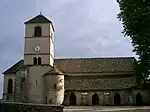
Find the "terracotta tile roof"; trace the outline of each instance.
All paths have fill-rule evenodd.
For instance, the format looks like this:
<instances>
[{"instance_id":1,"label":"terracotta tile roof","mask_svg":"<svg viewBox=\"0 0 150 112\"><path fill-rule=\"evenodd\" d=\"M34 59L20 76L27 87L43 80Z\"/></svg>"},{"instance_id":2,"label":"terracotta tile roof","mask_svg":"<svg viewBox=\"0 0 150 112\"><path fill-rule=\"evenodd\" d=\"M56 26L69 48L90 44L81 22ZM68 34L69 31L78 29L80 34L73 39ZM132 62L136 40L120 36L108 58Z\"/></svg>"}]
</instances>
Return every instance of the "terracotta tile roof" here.
<instances>
[{"instance_id":1,"label":"terracotta tile roof","mask_svg":"<svg viewBox=\"0 0 150 112\"><path fill-rule=\"evenodd\" d=\"M78 58L62 59L55 59L55 65L61 70L67 73L81 73L81 72L83 73L88 72L86 73L92 72L90 73L99 72L121 72L134 71L134 62L136 61L134 57L120 57L116 58Z\"/></svg>"},{"instance_id":2,"label":"terracotta tile roof","mask_svg":"<svg viewBox=\"0 0 150 112\"><path fill-rule=\"evenodd\" d=\"M134 71L134 62L136 61L134 57L120 57L116 58L75 58L55 59L55 65L57 69L54 69L51 71L48 72L57 72L62 73L60 72L71 73L87 73L92 72L90 73L107 72L130 72ZM23 64L23 60L21 60L15 64L3 73L4 74L9 74L17 72L20 68L24 68L25 66ZM59 67L59 71L58 69Z\"/></svg>"}]
</instances>

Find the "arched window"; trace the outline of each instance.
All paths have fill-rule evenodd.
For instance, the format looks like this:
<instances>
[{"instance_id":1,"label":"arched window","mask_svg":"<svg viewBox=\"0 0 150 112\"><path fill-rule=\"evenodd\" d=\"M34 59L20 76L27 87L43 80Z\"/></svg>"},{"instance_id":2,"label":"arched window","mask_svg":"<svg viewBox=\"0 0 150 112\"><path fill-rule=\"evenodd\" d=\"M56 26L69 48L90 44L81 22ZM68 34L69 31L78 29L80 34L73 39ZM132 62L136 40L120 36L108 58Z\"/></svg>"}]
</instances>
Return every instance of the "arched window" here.
<instances>
[{"instance_id":1,"label":"arched window","mask_svg":"<svg viewBox=\"0 0 150 112\"><path fill-rule=\"evenodd\" d=\"M37 58L35 56L33 59L33 64L36 65L37 65Z\"/></svg>"},{"instance_id":2,"label":"arched window","mask_svg":"<svg viewBox=\"0 0 150 112\"><path fill-rule=\"evenodd\" d=\"M92 95L92 105L99 105L99 97L97 93L96 93Z\"/></svg>"},{"instance_id":3,"label":"arched window","mask_svg":"<svg viewBox=\"0 0 150 112\"><path fill-rule=\"evenodd\" d=\"M71 93L69 98L70 102L69 100L70 105L76 105L77 101L76 103L76 97L75 93Z\"/></svg>"},{"instance_id":4,"label":"arched window","mask_svg":"<svg viewBox=\"0 0 150 112\"><path fill-rule=\"evenodd\" d=\"M138 106L142 106L143 104L142 96L139 92L136 96L136 105Z\"/></svg>"},{"instance_id":5,"label":"arched window","mask_svg":"<svg viewBox=\"0 0 150 112\"><path fill-rule=\"evenodd\" d=\"M38 60L38 65L41 65L41 57L39 57Z\"/></svg>"},{"instance_id":6,"label":"arched window","mask_svg":"<svg viewBox=\"0 0 150 112\"><path fill-rule=\"evenodd\" d=\"M34 33L35 37L40 37L41 35L41 27L35 27L35 29Z\"/></svg>"},{"instance_id":7,"label":"arched window","mask_svg":"<svg viewBox=\"0 0 150 112\"><path fill-rule=\"evenodd\" d=\"M47 97L45 97L45 102L47 105Z\"/></svg>"},{"instance_id":8,"label":"arched window","mask_svg":"<svg viewBox=\"0 0 150 112\"><path fill-rule=\"evenodd\" d=\"M12 93L13 85L13 81L14 80L10 79L8 81L8 93Z\"/></svg>"},{"instance_id":9,"label":"arched window","mask_svg":"<svg viewBox=\"0 0 150 112\"><path fill-rule=\"evenodd\" d=\"M36 87L37 85L37 79L36 81Z\"/></svg>"},{"instance_id":10,"label":"arched window","mask_svg":"<svg viewBox=\"0 0 150 112\"><path fill-rule=\"evenodd\" d=\"M120 105L121 103L121 97L119 93L116 93L114 96L114 104L116 105Z\"/></svg>"}]
</instances>

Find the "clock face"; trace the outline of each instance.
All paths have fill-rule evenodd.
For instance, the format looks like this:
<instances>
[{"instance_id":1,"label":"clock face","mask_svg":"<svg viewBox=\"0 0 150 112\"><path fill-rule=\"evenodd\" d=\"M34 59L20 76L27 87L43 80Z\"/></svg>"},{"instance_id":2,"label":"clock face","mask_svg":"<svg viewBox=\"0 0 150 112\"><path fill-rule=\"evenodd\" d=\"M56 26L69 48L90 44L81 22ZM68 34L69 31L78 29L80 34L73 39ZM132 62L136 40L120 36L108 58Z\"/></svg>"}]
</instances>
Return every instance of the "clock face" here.
<instances>
[{"instance_id":1,"label":"clock face","mask_svg":"<svg viewBox=\"0 0 150 112\"><path fill-rule=\"evenodd\" d=\"M40 51L40 46L38 45L37 44L34 48L35 51L38 52Z\"/></svg>"}]
</instances>

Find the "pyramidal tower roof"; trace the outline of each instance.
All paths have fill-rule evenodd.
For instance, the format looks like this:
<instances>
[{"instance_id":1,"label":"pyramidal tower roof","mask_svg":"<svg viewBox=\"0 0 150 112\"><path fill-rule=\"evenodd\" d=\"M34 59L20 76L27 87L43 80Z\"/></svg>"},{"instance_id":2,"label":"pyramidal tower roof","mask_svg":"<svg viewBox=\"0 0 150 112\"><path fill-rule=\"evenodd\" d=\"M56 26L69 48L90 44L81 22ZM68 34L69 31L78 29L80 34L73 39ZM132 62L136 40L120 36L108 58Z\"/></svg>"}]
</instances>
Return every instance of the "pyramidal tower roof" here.
<instances>
[{"instance_id":1,"label":"pyramidal tower roof","mask_svg":"<svg viewBox=\"0 0 150 112\"><path fill-rule=\"evenodd\" d=\"M44 76L51 75L63 75L63 71L62 73L59 69L58 71L58 67L57 69L55 66L51 68L48 72L44 74Z\"/></svg>"},{"instance_id":2,"label":"pyramidal tower roof","mask_svg":"<svg viewBox=\"0 0 150 112\"><path fill-rule=\"evenodd\" d=\"M38 23L53 23L51 21L41 14L40 14L35 17L25 22L25 24L29 24Z\"/></svg>"}]
</instances>

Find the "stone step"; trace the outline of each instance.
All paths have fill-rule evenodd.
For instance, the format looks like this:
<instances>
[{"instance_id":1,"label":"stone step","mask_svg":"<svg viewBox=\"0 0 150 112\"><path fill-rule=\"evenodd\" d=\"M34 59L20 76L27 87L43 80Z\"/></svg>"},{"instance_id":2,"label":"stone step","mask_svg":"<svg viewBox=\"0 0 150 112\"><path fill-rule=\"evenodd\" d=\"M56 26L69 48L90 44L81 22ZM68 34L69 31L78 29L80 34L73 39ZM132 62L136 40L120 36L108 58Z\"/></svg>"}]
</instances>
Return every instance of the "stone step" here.
<instances>
[{"instance_id":1,"label":"stone step","mask_svg":"<svg viewBox=\"0 0 150 112\"><path fill-rule=\"evenodd\" d=\"M137 107L129 106L121 106L123 107L119 106L68 106L64 108L64 112L150 112L150 106Z\"/></svg>"}]
</instances>

